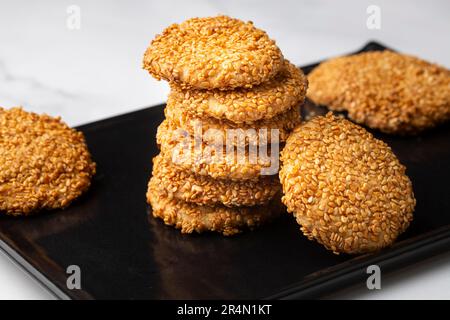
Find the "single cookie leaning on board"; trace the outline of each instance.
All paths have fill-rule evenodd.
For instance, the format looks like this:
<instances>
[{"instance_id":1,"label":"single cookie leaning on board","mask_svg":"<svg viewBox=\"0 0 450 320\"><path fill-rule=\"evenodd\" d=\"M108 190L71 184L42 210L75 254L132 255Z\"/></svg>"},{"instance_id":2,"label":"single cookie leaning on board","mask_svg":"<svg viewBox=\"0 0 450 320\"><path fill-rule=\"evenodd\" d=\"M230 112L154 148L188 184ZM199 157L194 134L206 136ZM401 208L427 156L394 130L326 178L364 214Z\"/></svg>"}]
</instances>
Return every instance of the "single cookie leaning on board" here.
<instances>
[{"instance_id":1,"label":"single cookie leaning on board","mask_svg":"<svg viewBox=\"0 0 450 320\"><path fill-rule=\"evenodd\" d=\"M262 205L266 204L276 196L281 193L281 186L276 176L266 176L254 181L249 180L245 181L234 181L217 179L213 179L207 176L198 175L186 170L180 170L169 161L160 155L153 158L153 170L152 175L156 188L159 188L161 193L178 200L196 204L213 206L218 204L230 207Z\"/></svg>"},{"instance_id":2,"label":"single cookie leaning on board","mask_svg":"<svg viewBox=\"0 0 450 320\"><path fill-rule=\"evenodd\" d=\"M317 104L326 105L330 110L348 111L348 117L358 123L392 134L414 134L450 119L450 71L442 67L411 56L387 51L379 52L369 52L332 59L322 63L308 75L309 87L307 96Z\"/></svg>"},{"instance_id":3,"label":"single cookie leaning on board","mask_svg":"<svg viewBox=\"0 0 450 320\"><path fill-rule=\"evenodd\" d=\"M213 90L186 90L176 85L171 85L171 91L168 98L168 104L175 104L186 112L195 117L208 117L215 118L219 120L227 120L237 124L242 124L271 119L295 107L303 104L305 97L308 84L306 77L301 70L294 65L285 60L283 69L274 77L268 81L261 84L250 89L240 88L231 91Z\"/></svg>"},{"instance_id":4,"label":"single cookie leaning on board","mask_svg":"<svg viewBox=\"0 0 450 320\"><path fill-rule=\"evenodd\" d=\"M200 233L209 231L221 233L226 236L234 235L248 229L252 230L272 220L280 215L283 209L279 196L275 198L268 204L263 206L241 207L237 207L231 208L223 206L212 206L198 205L171 198L166 194L161 192L160 188L157 184L156 178L152 177L149 183L147 195L147 200L152 208L152 215L163 220L166 225L171 225L178 229L183 233L191 233L195 232Z\"/></svg>"},{"instance_id":5,"label":"single cookie leaning on board","mask_svg":"<svg viewBox=\"0 0 450 320\"><path fill-rule=\"evenodd\" d=\"M281 51L265 32L254 27L252 22L245 22L225 16L217 16L205 18L192 18L180 24L172 24L153 40L144 55L143 67L151 73L156 79L164 79L185 88L212 89L233 89L239 87L252 87L268 80L277 74L283 64L283 57Z\"/></svg>"},{"instance_id":6,"label":"single cookie leaning on board","mask_svg":"<svg viewBox=\"0 0 450 320\"><path fill-rule=\"evenodd\" d=\"M300 107L296 106L270 119L257 121L252 123L238 124L225 120L220 120L210 117L196 117L186 113L182 106L176 105L171 101L168 101L165 111L166 117L173 127L177 127L185 130L192 136L201 132L203 136L203 140L209 144L219 143L221 144L229 140L233 145L264 144L285 142L291 132L301 121Z\"/></svg>"},{"instance_id":7,"label":"single cookie leaning on board","mask_svg":"<svg viewBox=\"0 0 450 320\"><path fill-rule=\"evenodd\" d=\"M26 112L20 108L14 108L7 110L0 108L0 213L5 213L11 215L26 215L41 209L49 209L64 208L89 188L91 179L97 169L92 161L82 133L70 128L58 118Z\"/></svg>"},{"instance_id":8,"label":"single cookie leaning on board","mask_svg":"<svg viewBox=\"0 0 450 320\"><path fill-rule=\"evenodd\" d=\"M376 139L364 129L346 120L335 117L330 113L325 117L318 117L298 127L288 139L281 155L282 166L279 174L284 193L283 200L289 211L293 213L303 232L310 239L314 239L336 253L362 253L377 250L392 244L400 233L405 231L413 217L415 202L411 181L405 174L405 168L398 160L387 144Z\"/></svg>"}]
</instances>

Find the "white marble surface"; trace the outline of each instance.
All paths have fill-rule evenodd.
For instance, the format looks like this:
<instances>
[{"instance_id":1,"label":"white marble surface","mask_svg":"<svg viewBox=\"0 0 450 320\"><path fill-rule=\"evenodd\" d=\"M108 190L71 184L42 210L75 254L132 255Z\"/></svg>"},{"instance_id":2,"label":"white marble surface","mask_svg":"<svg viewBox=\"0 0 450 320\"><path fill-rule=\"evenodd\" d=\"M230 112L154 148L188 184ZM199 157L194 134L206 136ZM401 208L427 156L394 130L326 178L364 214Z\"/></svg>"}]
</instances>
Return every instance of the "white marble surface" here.
<instances>
[{"instance_id":1,"label":"white marble surface","mask_svg":"<svg viewBox=\"0 0 450 320\"><path fill-rule=\"evenodd\" d=\"M152 37L170 23L194 16L206 16L222 13L253 21L275 38L287 58L297 64L304 64L357 49L370 39L376 39L392 47L450 67L450 43L447 38L450 31L450 2L446 0L436 1L325 1L321 0L299 1L232 1L228 0L176 1L96 1L60 0L50 1L0 0L0 105L6 107L22 105L29 110L62 116L70 125L76 125L127 112L164 101L168 91L168 86L149 77L141 68L141 59L145 48ZM374 298L450 298L450 253L415 266L384 279L382 291L372 292L356 287L333 297L369 299ZM0 298L46 299L52 297L25 275L6 258L0 255ZM369 30L366 25L368 5L378 5L381 10L381 30ZM71 5L77 5L81 10L81 30L69 30L66 25L67 9Z\"/></svg>"}]
</instances>

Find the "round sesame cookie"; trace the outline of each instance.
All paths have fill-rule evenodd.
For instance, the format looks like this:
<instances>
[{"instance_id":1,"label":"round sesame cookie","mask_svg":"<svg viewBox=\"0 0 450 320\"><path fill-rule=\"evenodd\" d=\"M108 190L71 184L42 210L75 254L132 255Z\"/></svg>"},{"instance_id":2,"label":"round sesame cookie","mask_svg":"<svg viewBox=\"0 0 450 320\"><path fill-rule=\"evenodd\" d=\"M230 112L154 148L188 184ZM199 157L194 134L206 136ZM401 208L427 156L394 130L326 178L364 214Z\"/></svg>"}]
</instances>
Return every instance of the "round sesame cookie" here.
<instances>
[{"instance_id":1,"label":"round sesame cookie","mask_svg":"<svg viewBox=\"0 0 450 320\"><path fill-rule=\"evenodd\" d=\"M283 56L280 50L264 31L255 28L252 22L245 22L225 16L202 18L192 18L180 24L172 24L153 40L144 55L143 67L151 73L156 79L164 79L172 83L176 83L183 88L214 89L220 89L225 90L240 87L251 87L271 79L283 66Z\"/></svg>"},{"instance_id":2,"label":"round sesame cookie","mask_svg":"<svg viewBox=\"0 0 450 320\"><path fill-rule=\"evenodd\" d=\"M283 209L279 197L272 200L269 204L264 206L238 207L231 208L223 206L205 206L189 203L172 198L161 192L156 180L153 176L150 180L147 195L147 200L152 208L152 215L156 218L162 219L166 225L171 225L178 229L183 233L191 233L195 232L200 233L210 231L221 233L226 236L234 235L248 229L252 230L272 220L280 215Z\"/></svg>"},{"instance_id":3,"label":"round sesame cookie","mask_svg":"<svg viewBox=\"0 0 450 320\"><path fill-rule=\"evenodd\" d=\"M268 144L272 142L272 137L275 139L273 143L285 142L290 133L301 121L300 107L296 106L268 120L261 120L251 123L246 123L236 124L227 120L220 120L209 117L200 118L186 113L182 107L169 102L166 107L165 112L166 117L173 127L181 128L187 131L192 136L201 130L205 142L209 144L218 143L229 140L235 145L260 144Z\"/></svg>"},{"instance_id":4,"label":"round sesame cookie","mask_svg":"<svg viewBox=\"0 0 450 320\"><path fill-rule=\"evenodd\" d=\"M95 174L96 166L92 161L82 133L70 128L58 118L26 112L20 108L14 108L7 110L0 108L0 213L5 213L9 215L27 215L41 209L49 209L64 208L89 188L91 177Z\"/></svg>"},{"instance_id":5,"label":"round sesame cookie","mask_svg":"<svg viewBox=\"0 0 450 320\"><path fill-rule=\"evenodd\" d=\"M186 112L196 117L210 117L222 120L228 120L236 124L251 123L265 119L270 119L295 107L303 104L305 97L308 84L306 77L300 69L286 60L283 69L272 79L250 89L241 88L231 91L209 90L186 90L174 85L171 86L171 91L168 98L168 104L173 104L178 106Z\"/></svg>"},{"instance_id":6,"label":"round sesame cookie","mask_svg":"<svg viewBox=\"0 0 450 320\"><path fill-rule=\"evenodd\" d=\"M207 176L198 175L185 170L180 170L169 161L160 155L153 158L153 170L152 174L156 186L160 188L162 193L167 194L169 198L174 198L186 202L213 206L219 204L230 207L239 206L250 206L266 204L277 195L281 193L281 186L276 176L266 176L254 181L249 180L245 181L233 181L214 179Z\"/></svg>"},{"instance_id":7,"label":"round sesame cookie","mask_svg":"<svg viewBox=\"0 0 450 320\"><path fill-rule=\"evenodd\" d=\"M398 235L405 231L413 217L415 202L411 180L405 175L405 168L398 160L388 145L374 137L363 128L344 119L336 117L330 113L326 116L318 117L298 127L288 139L281 155L282 166L279 174L284 193L283 200L289 211L293 213L303 232L309 239L314 239L336 253L348 253L353 254L374 251L390 245L394 242Z\"/></svg>"},{"instance_id":8,"label":"round sesame cookie","mask_svg":"<svg viewBox=\"0 0 450 320\"><path fill-rule=\"evenodd\" d=\"M317 104L326 105L330 110L348 111L348 117L358 123L392 134L414 134L450 119L450 71L442 67L411 56L387 51L379 52L369 52L328 60L317 67L308 75L309 87L307 96Z\"/></svg>"},{"instance_id":9,"label":"round sesame cookie","mask_svg":"<svg viewBox=\"0 0 450 320\"><path fill-rule=\"evenodd\" d=\"M196 139L183 129L172 127L166 119L158 128L157 133L157 142L161 149L162 156L172 162L177 168L189 171L196 174L209 176L215 179L236 180L257 180L262 176L276 175L278 173L279 163L278 144L273 144L261 146L251 145L241 148L232 145L206 144L201 138Z\"/></svg>"}]
</instances>

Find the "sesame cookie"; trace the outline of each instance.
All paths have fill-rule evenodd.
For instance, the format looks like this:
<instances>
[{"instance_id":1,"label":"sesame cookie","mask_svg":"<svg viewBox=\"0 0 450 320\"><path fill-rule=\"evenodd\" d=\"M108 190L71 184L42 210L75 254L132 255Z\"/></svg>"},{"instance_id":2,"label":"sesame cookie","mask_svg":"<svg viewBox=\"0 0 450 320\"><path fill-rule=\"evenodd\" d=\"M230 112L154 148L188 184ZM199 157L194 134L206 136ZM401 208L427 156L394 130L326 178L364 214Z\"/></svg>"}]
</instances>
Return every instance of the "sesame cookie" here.
<instances>
[{"instance_id":1,"label":"sesame cookie","mask_svg":"<svg viewBox=\"0 0 450 320\"><path fill-rule=\"evenodd\" d=\"M275 139L274 143L284 142L292 131L301 121L300 107L296 106L268 120L260 120L252 123L236 124L227 120L220 120L209 117L202 118L193 116L185 112L183 108L169 101L165 110L165 115L172 126L184 129L192 136L197 132L202 132L204 141L210 145L217 142L221 143L227 139L235 145L258 144L267 144L272 142L272 135Z\"/></svg>"},{"instance_id":2,"label":"sesame cookie","mask_svg":"<svg viewBox=\"0 0 450 320\"><path fill-rule=\"evenodd\" d=\"M213 206L217 204L221 204L229 207L238 206L249 206L266 204L277 195L281 193L281 186L276 176L270 176L262 177L256 181L230 181L217 179L213 179L207 176L198 175L185 170L179 170L169 161L160 155L153 158L153 170L152 174L156 187L160 188L162 193L165 193L170 198L174 198L186 202Z\"/></svg>"},{"instance_id":3,"label":"sesame cookie","mask_svg":"<svg viewBox=\"0 0 450 320\"><path fill-rule=\"evenodd\" d=\"M226 236L234 235L248 229L252 230L272 220L281 214L283 207L278 197L273 200L267 205L263 206L241 207L237 207L231 208L223 206L203 206L189 203L172 198L161 192L156 180L153 176L150 181L146 199L152 208L153 217L162 219L166 225L171 225L178 229L183 233L191 233L195 232L200 233L208 231L219 232Z\"/></svg>"},{"instance_id":4,"label":"sesame cookie","mask_svg":"<svg viewBox=\"0 0 450 320\"><path fill-rule=\"evenodd\" d=\"M303 232L309 239L314 239L337 254L341 252L353 254L374 251L390 245L394 242L398 235L405 231L413 217L415 202L411 180L405 175L405 168L398 160L388 145L372 136L369 132L347 120L336 117L330 113L324 117L318 117L298 127L288 139L281 155L282 166L279 174L284 193L283 200L289 211L293 213Z\"/></svg>"},{"instance_id":5,"label":"sesame cookie","mask_svg":"<svg viewBox=\"0 0 450 320\"><path fill-rule=\"evenodd\" d=\"M166 120L158 127L157 134L157 142L161 149L162 156L172 162L177 168L190 171L193 173L201 175L207 175L215 179L238 180L258 180L260 176L269 175L277 175L279 166L279 145L275 144L260 146L248 146L244 148L240 148L235 146L210 145L201 140L194 139L189 133L182 129L170 126L169 122Z\"/></svg>"},{"instance_id":6,"label":"sesame cookie","mask_svg":"<svg viewBox=\"0 0 450 320\"><path fill-rule=\"evenodd\" d=\"M7 110L0 108L0 212L12 215L26 215L41 209L53 209L66 207L90 187L91 177L95 174L96 166L92 161L82 133L70 128L58 118L26 112L20 108L14 108Z\"/></svg>"},{"instance_id":7,"label":"sesame cookie","mask_svg":"<svg viewBox=\"0 0 450 320\"><path fill-rule=\"evenodd\" d=\"M308 84L306 77L300 69L287 61L285 61L283 69L272 79L250 89L240 88L231 91L209 90L185 90L175 85L171 85L171 91L168 98L168 103L177 105L186 112L196 117L212 117L221 120L228 120L236 124L251 123L265 119L270 119L294 107L303 104L305 97Z\"/></svg>"},{"instance_id":8,"label":"sesame cookie","mask_svg":"<svg viewBox=\"0 0 450 320\"><path fill-rule=\"evenodd\" d=\"M396 134L414 134L450 119L450 71L442 67L411 56L387 51L379 52L368 52L350 56L336 58L326 61L313 70L308 77L309 83L308 97L317 104L326 105L332 110L343 111L348 111L348 117L358 123L364 124L371 128L375 128L387 133Z\"/></svg>"},{"instance_id":9,"label":"sesame cookie","mask_svg":"<svg viewBox=\"0 0 450 320\"><path fill-rule=\"evenodd\" d=\"M203 18L193 18L178 24L172 24L153 40L144 54L143 67L151 73L156 79L164 79L172 83L176 83L183 88L214 89L233 89L239 87L251 87L271 79L283 66L283 56L280 50L264 31L255 28L252 22L245 22L225 16Z\"/></svg>"}]
</instances>

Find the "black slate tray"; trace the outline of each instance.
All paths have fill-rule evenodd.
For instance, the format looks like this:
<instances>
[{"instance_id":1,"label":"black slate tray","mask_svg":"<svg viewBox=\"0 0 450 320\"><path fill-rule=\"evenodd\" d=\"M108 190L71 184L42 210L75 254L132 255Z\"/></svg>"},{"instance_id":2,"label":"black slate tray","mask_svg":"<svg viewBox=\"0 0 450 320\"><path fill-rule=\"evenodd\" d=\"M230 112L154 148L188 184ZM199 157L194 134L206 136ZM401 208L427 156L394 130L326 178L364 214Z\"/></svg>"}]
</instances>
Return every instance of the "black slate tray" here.
<instances>
[{"instance_id":1,"label":"black slate tray","mask_svg":"<svg viewBox=\"0 0 450 320\"><path fill-rule=\"evenodd\" d=\"M256 231L229 238L214 234L184 235L160 222L148 217L149 209L145 201L146 186L151 172L151 158L158 153L155 138L156 128L163 118L162 105L78 127L85 133L91 152L98 165L98 173L89 192L64 211L46 213L25 219L2 216L0 220L0 247L59 298L86 299L163 299L178 298L185 299L208 298L316 298L367 278L366 266L377 263L384 272L401 267L450 248L450 201L448 184L450 180L450 124L445 125L416 137L393 137L373 132L377 137L387 142L405 166L412 180L417 201L415 219L408 230L393 247L374 254L359 256L335 255L302 236L292 216L287 214L275 223ZM81 290L69 290L66 286L66 270L69 265L78 265L81 269ZM314 106L309 101L304 112L324 113L326 109ZM382 45L370 42L361 51L385 49ZM312 70L313 66L303 67L306 72Z\"/></svg>"}]
</instances>

